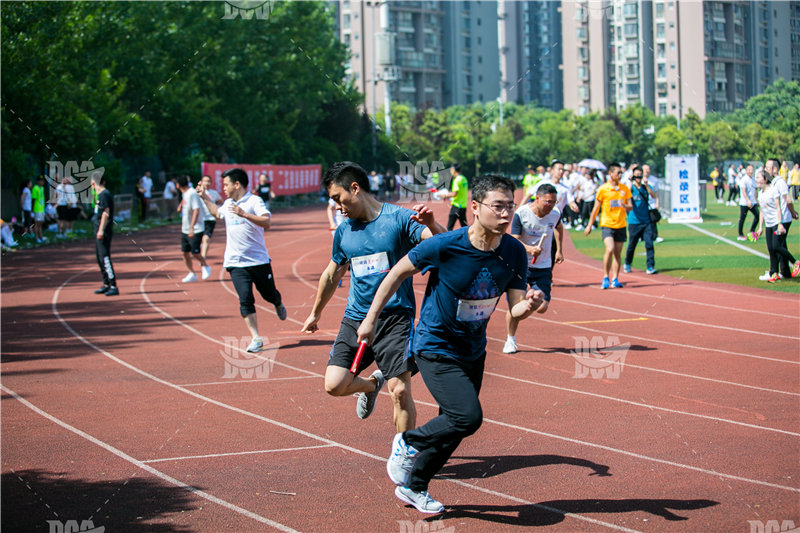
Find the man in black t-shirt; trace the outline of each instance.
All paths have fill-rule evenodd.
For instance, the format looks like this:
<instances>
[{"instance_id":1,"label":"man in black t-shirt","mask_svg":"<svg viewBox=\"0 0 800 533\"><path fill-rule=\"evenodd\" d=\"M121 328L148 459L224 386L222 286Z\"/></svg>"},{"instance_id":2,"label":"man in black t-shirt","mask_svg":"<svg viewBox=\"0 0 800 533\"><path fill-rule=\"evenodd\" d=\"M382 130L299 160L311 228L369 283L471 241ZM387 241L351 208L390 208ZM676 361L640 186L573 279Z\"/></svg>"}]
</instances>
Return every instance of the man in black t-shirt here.
<instances>
[{"instance_id":1,"label":"man in black t-shirt","mask_svg":"<svg viewBox=\"0 0 800 533\"><path fill-rule=\"evenodd\" d=\"M103 279L103 286L96 290L94 294L104 294L108 296L120 295L116 283L116 278L110 255L111 242L113 234L114 201L113 196L105 187L105 178L95 173L91 178L91 185L97 195L97 199L92 219L96 236L96 255Z\"/></svg>"}]
</instances>

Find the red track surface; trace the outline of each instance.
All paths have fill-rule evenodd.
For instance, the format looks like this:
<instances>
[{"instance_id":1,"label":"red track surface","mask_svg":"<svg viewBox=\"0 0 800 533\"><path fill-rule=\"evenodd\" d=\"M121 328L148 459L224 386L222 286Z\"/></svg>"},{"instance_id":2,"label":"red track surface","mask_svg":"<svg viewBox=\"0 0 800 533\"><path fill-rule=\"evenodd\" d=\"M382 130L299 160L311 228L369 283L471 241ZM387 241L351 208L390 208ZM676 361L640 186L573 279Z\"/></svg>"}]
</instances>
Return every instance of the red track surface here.
<instances>
[{"instance_id":1,"label":"red track surface","mask_svg":"<svg viewBox=\"0 0 800 533\"><path fill-rule=\"evenodd\" d=\"M2 265L2 529L48 531L48 521L90 520L108 531L252 531L263 530L405 532L449 528L454 533L521 530L532 525L546 531L752 531L749 521L790 520L800 526L800 315L797 296L662 276L626 275L624 290L601 291L599 264L582 256L567 242L567 263L558 266L550 311L521 324L519 354L501 354L505 331L501 311L490 321L487 368L482 393L485 421L478 433L465 441L429 489L447 508L446 514L429 517L397 501L384 469L392 438L391 407L385 392L369 421L356 419L354 398L332 398L324 393L321 376L345 305L346 287L330 302L315 336L298 333L313 301L318 275L329 260L330 239L323 207L278 213L266 236L278 285L289 311L289 320L280 323L269 305L259 300L260 330L279 346L268 378L225 378L225 338L247 335L230 282L221 265L225 229L217 231L211 246L212 281L183 285L176 227L114 237L114 256L122 296L113 299L92 294L100 279L90 242L7 254ZM597 336L631 344L619 379L574 378L576 338ZM420 424L437 413L419 375L413 381ZM447 216L444 205L435 206L440 222ZM417 279L418 303L426 280Z\"/></svg>"}]
</instances>

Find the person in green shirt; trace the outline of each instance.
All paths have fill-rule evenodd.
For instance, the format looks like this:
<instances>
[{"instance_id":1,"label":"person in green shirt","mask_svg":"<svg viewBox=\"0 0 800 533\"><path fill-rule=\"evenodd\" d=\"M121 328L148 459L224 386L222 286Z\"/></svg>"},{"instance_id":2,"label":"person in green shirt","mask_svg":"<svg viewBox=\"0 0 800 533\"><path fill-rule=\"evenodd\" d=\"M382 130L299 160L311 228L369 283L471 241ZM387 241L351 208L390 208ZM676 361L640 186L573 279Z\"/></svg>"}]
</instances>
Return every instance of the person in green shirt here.
<instances>
[{"instance_id":1,"label":"person in green shirt","mask_svg":"<svg viewBox=\"0 0 800 533\"><path fill-rule=\"evenodd\" d=\"M451 191L439 194L443 198L451 198L451 207L448 218L447 231L453 230L457 219L462 227L467 226L466 210L468 199L468 180L460 172L460 165L456 163L450 167L451 179Z\"/></svg>"},{"instance_id":2,"label":"person in green shirt","mask_svg":"<svg viewBox=\"0 0 800 533\"><path fill-rule=\"evenodd\" d=\"M36 242L41 243L46 242L42 235L42 229L45 218L45 202L44 179L43 175L37 178L37 184L32 189L31 193L33 204L32 209L34 220L34 231Z\"/></svg>"},{"instance_id":3,"label":"person in green shirt","mask_svg":"<svg viewBox=\"0 0 800 533\"><path fill-rule=\"evenodd\" d=\"M533 196L535 187L538 182L542 180L541 176L537 176L534 172L534 167L531 165L527 167L527 172L523 179L523 198Z\"/></svg>"}]
</instances>

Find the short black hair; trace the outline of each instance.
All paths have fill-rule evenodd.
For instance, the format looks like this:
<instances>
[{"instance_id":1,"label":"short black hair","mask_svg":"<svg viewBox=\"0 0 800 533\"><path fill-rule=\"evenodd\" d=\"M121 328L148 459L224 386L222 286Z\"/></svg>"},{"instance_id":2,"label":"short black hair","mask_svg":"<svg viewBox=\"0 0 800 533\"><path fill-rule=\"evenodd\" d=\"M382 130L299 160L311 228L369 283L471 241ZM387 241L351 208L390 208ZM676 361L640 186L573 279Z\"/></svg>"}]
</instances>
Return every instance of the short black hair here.
<instances>
[{"instance_id":1,"label":"short black hair","mask_svg":"<svg viewBox=\"0 0 800 533\"><path fill-rule=\"evenodd\" d=\"M227 177L232 184L237 182L241 184L243 188L247 187L249 183L249 179L247 173L243 170L239 168L232 168L222 173L222 177L225 178Z\"/></svg>"},{"instance_id":2,"label":"short black hair","mask_svg":"<svg viewBox=\"0 0 800 533\"><path fill-rule=\"evenodd\" d=\"M548 183L542 183L537 190L536 197L548 194L557 194L557 189L552 184Z\"/></svg>"},{"instance_id":3,"label":"short black hair","mask_svg":"<svg viewBox=\"0 0 800 533\"><path fill-rule=\"evenodd\" d=\"M189 183L189 176L187 175L180 175L177 179L177 183L179 187L184 188L188 187Z\"/></svg>"},{"instance_id":4,"label":"short black hair","mask_svg":"<svg viewBox=\"0 0 800 533\"><path fill-rule=\"evenodd\" d=\"M622 166L621 168L620 164L613 162L615 163L609 163L607 166L607 173L611 173L612 169L614 168L618 168L621 170Z\"/></svg>"},{"instance_id":5,"label":"short black hair","mask_svg":"<svg viewBox=\"0 0 800 533\"><path fill-rule=\"evenodd\" d=\"M479 177L474 180L472 187L472 199L478 202L482 202L490 191L505 191L509 192L513 195L515 188L514 182L510 179L503 176L492 174L488 174Z\"/></svg>"},{"instance_id":6,"label":"short black hair","mask_svg":"<svg viewBox=\"0 0 800 533\"><path fill-rule=\"evenodd\" d=\"M357 183L359 187L366 192L371 192L369 182L366 171L359 164L349 161L340 161L332 164L325 173L323 179L323 184L326 190L334 184L348 190L353 182Z\"/></svg>"},{"instance_id":7,"label":"short black hair","mask_svg":"<svg viewBox=\"0 0 800 533\"><path fill-rule=\"evenodd\" d=\"M451 162L451 169L452 167L455 171L460 172L461 170L461 164L457 162L453 162L452 164Z\"/></svg>"},{"instance_id":8,"label":"short black hair","mask_svg":"<svg viewBox=\"0 0 800 533\"><path fill-rule=\"evenodd\" d=\"M551 167L558 163L560 163L565 166L566 166L564 162L556 158L555 158L551 160L550 165Z\"/></svg>"}]
</instances>

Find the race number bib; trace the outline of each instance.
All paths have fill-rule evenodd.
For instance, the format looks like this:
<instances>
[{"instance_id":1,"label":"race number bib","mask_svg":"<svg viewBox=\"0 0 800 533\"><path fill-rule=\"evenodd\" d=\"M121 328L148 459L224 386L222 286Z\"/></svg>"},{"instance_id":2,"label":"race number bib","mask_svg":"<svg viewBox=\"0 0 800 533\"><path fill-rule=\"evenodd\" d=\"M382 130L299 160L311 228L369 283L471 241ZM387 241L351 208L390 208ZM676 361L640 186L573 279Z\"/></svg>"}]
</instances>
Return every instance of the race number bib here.
<instances>
[{"instance_id":1,"label":"race number bib","mask_svg":"<svg viewBox=\"0 0 800 533\"><path fill-rule=\"evenodd\" d=\"M469 322L473 322L487 320L493 312L500 297L478 300L458 300L457 314L456 318L460 321Z\"/></svg>"},{"instance_id":2,"label":"race number bib","mask_svg":"<svg viewBox=\"0 0 800 533\"><path fill-rule=\"evenodd\" d=\"M351 273L356 277L360 277L387 272L390 268L388 257L386 252L379 252L374 254L364 256L356 257L351 260Z\"/></svg>"},{"instance_id":3,"label":"race number bib","mask_svg":"<svg viewBox=\"0 0 800 533\"><path fill-rule=\"evenodd\" d=\"M621 204L619 199L612 199L614 200L610 200L609 206L612 208L617 208L621 207Z\"/></svg>"}]
</instances>

